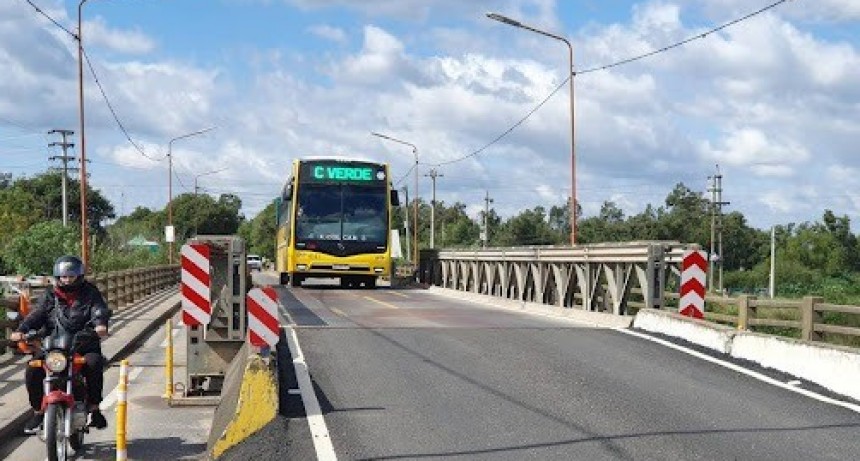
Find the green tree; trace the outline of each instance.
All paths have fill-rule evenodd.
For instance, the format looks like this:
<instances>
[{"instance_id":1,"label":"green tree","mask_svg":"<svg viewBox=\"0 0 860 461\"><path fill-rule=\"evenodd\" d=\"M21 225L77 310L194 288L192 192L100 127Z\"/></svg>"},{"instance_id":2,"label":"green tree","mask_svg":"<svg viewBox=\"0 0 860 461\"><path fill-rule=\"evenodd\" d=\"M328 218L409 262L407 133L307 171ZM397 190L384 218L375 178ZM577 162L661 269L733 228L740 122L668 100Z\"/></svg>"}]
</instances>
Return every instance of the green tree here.
<instances>
[{"instance_id":1,"label":"green tree","mask_svg":"<svg viewBox=\"0 0 860 461\"><path fill-rule=\"evenodd\" d=\"M177 242L180 243L195 235L229 235L236 234L243 219L240 213L241 200L233 194L222 194L217 201L207 194L198 195L187 193L174 198L172 203L173 209L173 222L175 229Z\"/></svg>"},{"instance_id":2,"label":"green tree","mask_svg":"<svg viewBox=\"0 0 860 461\"><path fill-rule=\"evenodd\" d=\"M659 223L658 228L658 238L665 240L676 240L689 243L698 243L704 247L710 242L710 217L711 203L700 193L694 192L682 183L678 183L665 200L666 208L658 209L657 214Z\"/></svg>"},{"instance_id":3,"label":"green tree","mask_svg":"<svg viewBox=\"0 0 860 461\"><path fill-rule=\"evenodd\" d=\"M547 214L543 207L538 206L530 210L523 211L518 215L511 218L504 223L499 230L498 243L503 246L544 245L551 245L560 243L558 240L559 236L552 230L546 218Z\"/></svg>"},{"instance_id":4,"label":"green tree","mask_svg":"<svg viewBox=\"0 0 860 461\"><path fill-rule=\"evenodd\" d=\"M32 209L38 214L39 221L54 220L62 220L62 179L60 173L46 172L30 178L23 178L16 180L10 188L25 192L31 195L33 199ZM93 189L87 185L87 219L92 235L104 236L104 230L102 223L115 217L113 205L98 191ZM80 223L80 183L77 179L69 178L67 184L69 223Z\"/></svg>"},{"instance_id":5,"label":"green tree","mask_svg":"<svg viewBox=\"0 0 860 461\"><path fill-rule=\"evenodd\" d=\"M248 253L260 255L274 261L275 253L275 235L276 231L275 214L275 203L272 202L251 220L242 222L237 233L247 242Z\"/></svg>"},{"instance_id":6,"label":"green tree","mask_svg":"<svg viewBox=\"0 0 860 461\"><path fill-rule=\"evenodd\" d=\"M108 241L111 246L115 248L119 248L125 245L130 239L141 236L149 240L158 241L162 240L163 231L165 220L165 213L144 207L137 207L132 213L126 216L122 216L107 228L108 237Z\"/></svg>"},{"instance_id":7,"label":"green tree","mask_svg":"<svg viewBox=\"0 0 860 461\"><path fill-rule=\"evenodd\" d=\"M79 232L75 226L64 227L61 221L43 221L35 224L27 230L15 236L3 249L3 259L14 268L15 272L22 275L35 274L50 274L55 259L63 255L79 254Z\"/></svg>"}]
</instances>

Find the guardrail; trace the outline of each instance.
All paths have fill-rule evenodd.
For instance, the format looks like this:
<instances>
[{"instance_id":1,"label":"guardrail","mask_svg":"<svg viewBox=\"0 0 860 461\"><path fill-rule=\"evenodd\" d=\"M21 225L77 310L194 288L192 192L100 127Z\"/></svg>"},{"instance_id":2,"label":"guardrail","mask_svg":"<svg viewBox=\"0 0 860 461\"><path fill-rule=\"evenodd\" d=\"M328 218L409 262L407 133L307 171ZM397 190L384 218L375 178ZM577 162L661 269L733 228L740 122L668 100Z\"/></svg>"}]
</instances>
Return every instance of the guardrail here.
<instances>
[{"instance_id":1,"label":"guardrail","mask_svg":"<svg viewBox=\"0 0 860 461\"><path fill-rule=\"evenodd\" d=\"M732 309L737 309L737 315L705 310L705 318L710 321L729 324L741 330L750 330L750 327L759 326L799 330L800 339L808 341L826 341L826 334L836 334L860 339L860 328L826 322L825 313L839 313L860 316L860 306L831 304L825 302L822 297L808 296L798 300L762 299L749 295L742 295L736 298L716 296L706 296L706 303ZM667 298L678 299L678 293L667 293ZM766 317L762 315L767 309L774 315Z\"/></svg>"},{"instance_id":2,"label":"guardrail","mask_svg":"<svg viewBox=\"0 0 860 461\"><path fill-rule=\"evenodd\" d=\"M96 274L87 278L98 287L111 310L119 310L164 288L178 283L180 274L178 265L164 265ZM31 303L35 303L43 288L37 287L33 289L25 282L21 282L18 289L31 299ZM17 327L18 320L9 320L5 318L0 318L0 330L4 331L4 338L8 338L9 333ZM18 311L19 297L5 297L0 305L8 311Z\"/></svg>"}]
</instances>

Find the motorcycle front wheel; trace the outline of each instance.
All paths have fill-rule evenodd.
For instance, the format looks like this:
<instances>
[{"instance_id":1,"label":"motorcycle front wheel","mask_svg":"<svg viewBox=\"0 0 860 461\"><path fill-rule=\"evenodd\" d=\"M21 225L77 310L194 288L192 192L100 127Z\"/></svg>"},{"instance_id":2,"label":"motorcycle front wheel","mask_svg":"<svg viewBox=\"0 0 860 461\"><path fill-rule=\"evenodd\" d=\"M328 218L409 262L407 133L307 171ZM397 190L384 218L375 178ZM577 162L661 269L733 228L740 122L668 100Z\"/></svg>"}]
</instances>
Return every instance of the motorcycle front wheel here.
<instances>
[{"instance_id":1,"label":"motorcycle front wheel","mask_svg":"<svg viewBox=\"0 0 860 461\"><path fill-rule=\"evenodd\" d=\"M45 415L45 427L44 427L47 452L47 459L50 461L66 461L68 453L67 448L68 446L64 432L65 428L64 419L65 421L66 408L59 404L52 404L47 407Z\"/></svg>"}]
</instances>

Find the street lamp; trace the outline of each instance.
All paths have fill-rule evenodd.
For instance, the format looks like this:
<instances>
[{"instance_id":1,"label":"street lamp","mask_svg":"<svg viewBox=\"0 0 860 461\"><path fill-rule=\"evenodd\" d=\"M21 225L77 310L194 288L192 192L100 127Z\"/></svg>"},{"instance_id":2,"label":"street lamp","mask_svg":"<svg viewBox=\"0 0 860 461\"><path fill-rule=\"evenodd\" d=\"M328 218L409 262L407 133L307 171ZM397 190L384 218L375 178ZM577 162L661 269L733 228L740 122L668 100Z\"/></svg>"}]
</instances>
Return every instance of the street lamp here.
<instances>
[{"instance_id":1,"label":"street lamp","mask_svg":"<svg viewBox=\"0 0 860 461\"><path fill-rule=\"evenodd\" d=\"M414 183L413 216L413 221L412 225L413 229L413 263L418 264L418 200L418 149L414 144L394 138L388 135L372 132L371 134L378 137L404 145L411 146L414 158Z\"/></svg>"},{"instance_id":2,"label":"street lamp","mask_svg":"<svg viewBox=\"0 0 860 461\"><path fill-rule=\"evenodd\" d=\"M570 42L565 38L558 35L537 29L505 16L495 13L488 13L485 15L489 18L511 26L527 30L564 42L567 46L569 50L570 111L571 127L571 201L570 205L571 225L571 232L570 239L571 245L576 245L576 229L577 225L576 206L576 177L575 144L574 101L574 83L573 48Z\"/></svg>"},{"instance_id":3,"label":"street lamp","mask_svg":"<svg viewBox=\"0 0 860 461\"><path fill-rule=\"evenodd\" d=\"M173 175L172 170L172 146L175 141L199 135L215 129L215 127L210 127L205 129L185 134L171 139L168 144L168 153L167 155L169 167L169 190L168 213L168 229L166 232L166 236L169 243L169 263L173 264L173 258L175 235L173 227L172 214L172 179Z\"/></svg>"},{"instance_id":4,"label":"street lamp","mask_svg":"<svg viewBox=\"0 0 860 461\"><path fill-rule=\"evenodd\" d=\"M81 236L81 258L85 268L89 269L89 252L87 212L86 159L86 149L84 125L84 96L83 73L82 22L82 7L87 0L80 0L78 8L78 26L77 30L78 52L78 73L79 107L80 151L80 192Z\"/></svg>"},{"instance_id":5,"label":"street lamp","mask_svg":"<svg viewBox=\"0 0 860 461\"><path fill-rule=\"evenodd\" d=\"M219 173L226 170L227 169L226 167L220 169L214 170L199 174L194 176L194 192L196 196L198 193L198 178L205 176Z\"/></svg>"}]
</instances>

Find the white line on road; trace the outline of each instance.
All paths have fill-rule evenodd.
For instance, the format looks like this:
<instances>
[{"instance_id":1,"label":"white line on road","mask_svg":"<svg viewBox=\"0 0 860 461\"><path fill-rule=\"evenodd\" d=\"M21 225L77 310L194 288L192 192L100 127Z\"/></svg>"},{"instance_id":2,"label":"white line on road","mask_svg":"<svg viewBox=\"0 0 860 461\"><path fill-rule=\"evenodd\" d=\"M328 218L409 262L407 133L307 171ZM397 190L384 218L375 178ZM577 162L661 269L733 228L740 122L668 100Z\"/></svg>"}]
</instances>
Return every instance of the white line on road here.
<instances>
[{"instance_id":1,"label":"white line on road","mask_svg":"<svg viewBox=\"0 0 860 461\"><path fill-rule=\"evenodd\" d=\"M288 326L286 337L290 349L294 355L293 363L301 395L318 460L331 461L336 461L337 459L319 403L316 397L307 366L293 326Z\"/></svg>"},{"instance_id":2,"label":"white line on road","mask_svg":"<svg viewBox=\"0 0 860 461\"><path fill-rule=\"evenodd\" d=\"M622 328L612 328L622 333L634 336L651 341L701 359L724 367L767 383L811 398L826 403L842 407L860 414L860 405L858 405L838 400L804 389L793 386L774 379L762 374L745 368L735 364L712 357L708 355L659 338L652 337L648 335Z\"/></svg>"},{"instance_id":3,"label":"white line on road","mask_svg":"<svg viewBox=\"0 0 860 461\"><path fill-rule=\"evenodd\" d=\"M118 392L118 384L102 401L99 405L100 410L105 411L112 407L116 403ZM129 383L133 381L143 372L143 367L134 367L128 376Z\"/></svg>"}]
</instances>

